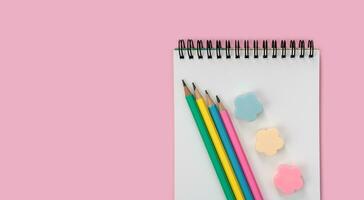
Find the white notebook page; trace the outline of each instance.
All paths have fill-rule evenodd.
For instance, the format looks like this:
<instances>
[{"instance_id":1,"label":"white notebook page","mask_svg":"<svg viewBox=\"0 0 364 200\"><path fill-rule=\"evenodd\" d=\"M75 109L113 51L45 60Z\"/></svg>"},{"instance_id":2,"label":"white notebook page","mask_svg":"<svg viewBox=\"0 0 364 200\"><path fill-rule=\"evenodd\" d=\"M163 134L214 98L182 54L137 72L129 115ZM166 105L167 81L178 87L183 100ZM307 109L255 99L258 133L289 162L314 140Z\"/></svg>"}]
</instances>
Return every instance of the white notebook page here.
<instances>
[{"instance_id":1,"label":"white notebook page","mask_svg":"<svg viewBox=\"0 0 364 200\"><path fill-rule=\"evenodd\" d=\"M231 59L227 59L222 50L222 58L218 60L214 54L212 59L207 59L206 51L202 60L197 58L196 51L193 59L189 59L185 52L185 59L180 59L178 51L174 49L174 90L175 134L175 200L223 200L225 197L220 185L184 96L181 80L184 79L190 87L194 81L201 91L207 89L212 96L219 95L230 114L246 154L264 198L268 200L286 199L291 200L320 200L320 170L319 103L319 50L314 50L314 58L308 58L308 50L304 58L290 58L288 54L286 58L268 56L268 58L262 58L262 50L258 59L252 57L252 51L249 59L243 57L236 59L233 54ZM281 164L293 164L298 166L302 171L304 182L304 186L302 190L290 196L281 195L272 182L277 168ZM234 100L237 96L248 92L255 92L264 107L263 113L254 122L247 122L239 120L234 117ZM275 156L269 157L259 153L255 149L255 134L259 129L277 127L285 141L285 146Z\"/></svg>"}]
</instances>

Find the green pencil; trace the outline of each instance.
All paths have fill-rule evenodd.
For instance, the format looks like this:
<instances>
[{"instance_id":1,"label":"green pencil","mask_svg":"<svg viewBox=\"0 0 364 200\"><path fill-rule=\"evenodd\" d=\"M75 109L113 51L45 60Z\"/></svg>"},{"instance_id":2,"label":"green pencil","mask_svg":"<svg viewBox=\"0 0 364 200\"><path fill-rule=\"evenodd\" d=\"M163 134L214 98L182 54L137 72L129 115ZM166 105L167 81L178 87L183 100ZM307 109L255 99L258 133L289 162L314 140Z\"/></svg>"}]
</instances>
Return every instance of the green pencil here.
<instances>
[{"instance_id":1,"label":"green pencil","mask_svg":"<svg viewBox=\"0 0 364 200\"><path fill-rule=\"evenodd\" d=\"M235 197L233 193L223 168L216 151L210 137L206 126L204 122L200 112L197 106L195 98L192 94L184 81L182 80L186 99L189 107L191 111L205 146L207 150L209 156L219 180L225 195L228 200L235 200Z\"/></svg>"}]
</instances>

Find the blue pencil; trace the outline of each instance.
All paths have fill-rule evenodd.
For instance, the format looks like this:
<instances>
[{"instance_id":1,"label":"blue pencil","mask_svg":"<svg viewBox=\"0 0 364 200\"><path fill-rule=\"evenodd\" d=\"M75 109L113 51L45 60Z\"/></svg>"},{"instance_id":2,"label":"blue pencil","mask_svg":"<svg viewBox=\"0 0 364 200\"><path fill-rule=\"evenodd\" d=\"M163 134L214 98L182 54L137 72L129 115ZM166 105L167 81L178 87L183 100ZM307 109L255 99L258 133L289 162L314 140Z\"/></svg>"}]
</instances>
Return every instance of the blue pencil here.
<instances>
[{"instance_id":1,"label":"blue pencil","mask_svg":"<svg viewBox=\"0 0 364 200\"><path fill-rule=\"evenodd\" d=\"M254 200L254 198L252 194L248 183L238 159L231 142L226 130L226 129L223 123L217 107L212 100L207 91L205 91L206 93L206 100L209 110L214 122L217 129L220 137L227 153L230 161L243 193L246 200Z\"/></svg>"}]
</instances>

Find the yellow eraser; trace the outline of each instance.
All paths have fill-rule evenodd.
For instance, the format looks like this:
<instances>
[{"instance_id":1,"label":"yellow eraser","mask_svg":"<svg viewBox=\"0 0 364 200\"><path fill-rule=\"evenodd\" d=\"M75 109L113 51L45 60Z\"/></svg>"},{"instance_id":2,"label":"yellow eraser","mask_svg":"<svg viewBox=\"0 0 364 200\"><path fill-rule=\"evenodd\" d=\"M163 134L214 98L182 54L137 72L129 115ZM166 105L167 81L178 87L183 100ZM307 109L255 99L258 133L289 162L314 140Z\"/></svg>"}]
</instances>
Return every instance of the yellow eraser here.
<instances>
[{"instance_id":1,"label":"yellow eraser","mask_svg":"<svg viewBox=\"0 0 364 200\"><path fill-rule=\"evenodd\" d=\"M284 144L284 140L280 137L279 131L275 128L269 128L265 129L262 129L257 132L256 137L256 151L263 153L266 155L271 156L275 155L279 149L283 148Z\"/></svg>"}]
</instances>

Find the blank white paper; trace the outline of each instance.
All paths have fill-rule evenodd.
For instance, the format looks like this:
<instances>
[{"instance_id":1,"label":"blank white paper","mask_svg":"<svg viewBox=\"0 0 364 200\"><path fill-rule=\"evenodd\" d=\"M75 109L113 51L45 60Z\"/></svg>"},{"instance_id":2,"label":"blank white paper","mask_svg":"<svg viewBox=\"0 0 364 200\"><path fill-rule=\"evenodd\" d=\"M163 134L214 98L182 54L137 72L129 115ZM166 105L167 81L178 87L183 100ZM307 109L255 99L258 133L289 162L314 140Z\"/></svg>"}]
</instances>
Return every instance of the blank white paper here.
<instances>
[{"instance_id":1,"label":"blank white paper","mask_svg":"<svg viewBox=\"0 0 364 200\"><path fill-rule=\"evenodd\" d=\"M215 54L211 60L205 54L203 59L198 59L196 54L192 60L187 56L183 59L179 58L178 51L174 49L174 93L175 159L175 200L224 200L225 197L213 167L185 99L181 80L184 79L190 87L194 81L201 91L207 89L212 96L219 95L230 114L259 186L265 199L270 200L320 200L320 149L319 120L319 50L314 50L314 58L307 58L308 50L304 58L280 58L279 53L277 58L264 58L260 55L259 59L251 58L237 58L226 59L223 53L221 59L217 59ZM278 166L285 163L297 165L302 171L304 182L304 188L293 195L287 196L280 194L273 184L273 178ZM264 107L263 113L253 122L240 121L234 117L234 98L247 92L255 92ZM255 135L258 129L277 127L285 141L285 146L275 156L269 157L259 153L255 149Z\"/></svg>"}]
</instances>

